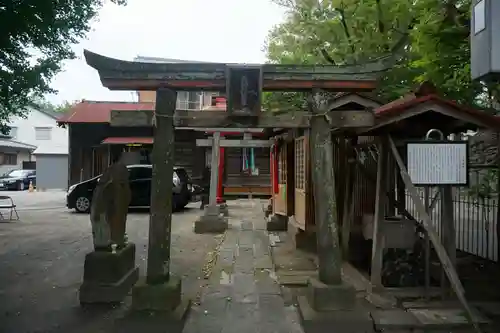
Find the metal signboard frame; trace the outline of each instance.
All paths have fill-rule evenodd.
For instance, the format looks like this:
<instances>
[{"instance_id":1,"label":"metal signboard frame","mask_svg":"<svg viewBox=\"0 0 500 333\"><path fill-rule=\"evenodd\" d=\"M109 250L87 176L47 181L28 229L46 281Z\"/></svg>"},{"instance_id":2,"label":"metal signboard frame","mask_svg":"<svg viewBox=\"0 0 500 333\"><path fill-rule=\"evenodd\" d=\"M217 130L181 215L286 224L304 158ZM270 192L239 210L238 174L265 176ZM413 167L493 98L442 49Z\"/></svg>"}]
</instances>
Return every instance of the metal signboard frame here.
<instances>
[{"instance_id":1,"label":"metal signboard frame","mask_svg":"<svg viewBox=\"0 0 500 333\"><path fill-rule=\"evenodd\" d=\"M415 186L440 186L444 185L461 186L469 186L469 146L468 141L429 140L421 141L406 141L407 159L407 165L408 173ZM411 146L416 144L433 146L438 145L459 146L463 146L465 150L465 164L459 167L464 168L465 174L462 181L458 180L454 182L437 180L440 174L439 170L442 170L448 167L451 172L455 172L451 166L458 161L453 161L453 159L458 157L443 155L443 154L432 156L422 156L418 157L412 156ZM424 181L422 174L426 174L430 175L428 181ZM426 154L425 150L422 154Z\"/></svg>"}]
</instances>

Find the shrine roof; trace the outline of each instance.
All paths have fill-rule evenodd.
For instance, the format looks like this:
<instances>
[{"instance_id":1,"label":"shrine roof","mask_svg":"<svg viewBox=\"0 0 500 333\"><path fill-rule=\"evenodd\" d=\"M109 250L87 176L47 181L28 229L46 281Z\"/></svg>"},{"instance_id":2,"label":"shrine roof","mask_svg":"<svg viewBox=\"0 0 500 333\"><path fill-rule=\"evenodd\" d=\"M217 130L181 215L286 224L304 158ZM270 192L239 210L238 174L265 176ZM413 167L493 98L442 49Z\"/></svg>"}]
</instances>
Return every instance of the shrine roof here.
<instances>
[{"instance_id":1,"label":"shrine roof","mask_svg":"<svg viewBox=\"0 0 500 333\"><path fill-rule=\"evenodd\" d=\"M124 144L153 144L153 137L108 137L102 141L101 144L106 144L110 145L117 144L121 145Z\"/></svg>"},{"instance_id":2,"label":"shrine roof","mask_svg":"<svg viewBox=\"0 0 500 333\"><path fill-rule=\"evenodd\" d=\"M414 106L427 102L433 102L440 105L451 108L457 112L457 115L464 114L470 115L480 121L488 123L488 122L492 122L492 126L496 124L500 125L500 118L486 112L486 111L471 107L459 104L454 101L435 94L431 94L423 96L416 96L415 94L411 94L375 109L375 112L378 118L382 118L394 116L402 114L406 110Z\"/></svg>"},{"instance_id":3,"label":"shrine roof","mask_svg":"<svg viewBox=\"0 0 500 333\"><path fill-rule=\"evenodd\" d=\"M436 128L449 133L461 131L469 129L476 130L479 128L484 128L500 130L500 117L491 114L483 110L459 104L453 100L447 99L439 95L432 91L426 91L418 91L379 107L374 110L376 117L376 125L371 128L360 131L365 134L379 134L392 132L396 132L400 134L417 135L424 133L431 128Z\"/></svg>"},{"instance_id":4,"label":"shrine roof","mask_svg":"<svg viewBox=\"0 0 500 333\"><path fill-rule=\"evenodd\" d=\"M68 111L58 119L58 124L87 123L110 123L110 115L112 110L128 111L145 110L154 110L154 103L136 102L123 102L101 101L92 101L84 100L76 104Z\"/></svg>"}]
</instances>

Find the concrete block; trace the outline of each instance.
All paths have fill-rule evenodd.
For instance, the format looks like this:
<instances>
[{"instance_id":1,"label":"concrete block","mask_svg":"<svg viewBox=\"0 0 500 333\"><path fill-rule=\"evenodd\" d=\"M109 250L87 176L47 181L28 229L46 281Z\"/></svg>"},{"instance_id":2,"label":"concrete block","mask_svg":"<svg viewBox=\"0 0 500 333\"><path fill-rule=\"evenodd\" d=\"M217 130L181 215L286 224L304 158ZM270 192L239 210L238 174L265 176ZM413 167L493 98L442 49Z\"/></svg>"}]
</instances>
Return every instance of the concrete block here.
<instances>
[{"instance_id":1,"label":"concrete block","mask_svg":"<svg viewBox=\"0 0 500 333\"><path fill-rule=\"evenodd\" d=\"M325 311L316 311L305 296L297 296L297 302L301 323L305 332L333 332L331 331L346 333L374 333L373 324L369 312L365 309L359 307L349 310Z\"/></svg>"},{"instance_id":2,"label":"concrete block","mask_svg":"<svg viewBox=\"0 0 500 333\"><path fill-rule=\"evenodd\" d=\"M268 217L268 221L266 227L267 231L273 231L271 232L278 231L287 231L288 227L288 216L286 216L278 214L274 214Z\"/></svg>"},{"instance_id":3,"label":"concrete block","mask_svg":"<svg viewBox=\"0 0 500 333\"><path fill-rule=\"evenodd\" d=\"M131 310L126 312L124 316L115 320L113 326L113 330L105 330L109 333L127 333L136 332L159 333L163 333L167 332L172 333L182 333L184 329L191 307L191 302L188 300L183 300L174 310L169 312L161 311L135 311Z\"/></svg>"},{"instance_id":4,"label":"concrete block","mask_svg":"<svg viewBox=\"0 0 500 333\"><path fill-rule=\"evenodd\" d=\"M116 251L116 253L101 251L94 251L86 255L84 266L84 275L83 282L79 290L79 299L81 304L102 303L119 303L126 297L130 290L138 280L139 276L139 271L135 264L135 245L131 243L123 248Z\"/></svg>"},{"instance_id":5,"label":"concrete block","mask_svg":"<svg viewBox=\"0 0 500 333\"><path fill-rule=\"evenodd\" d=\"M404 330L417 329L421 327L420 323L414 315L401 309L391 309L387 310L376 310L371 312L371 316L373 320L373 323L377 331L387 331Z\"/></svg>"},{"instance_id":6,"label":"concrete block","mask_svg":"<svg viewBox=\"0 0 500 333\"><path fill-rule=\"evenodd\" d=\"M217 207L212 207L208 206L205 211L203 215L199 217L199 219L195 221L194 226L194 232L199 234L206 233L221 233L225 232L228 228L228 220L221 214L219 214Z\"/></svg>"},{"instance_id":7,"label":"concrete block","mask_svg":"<svg viewBox=\"0 0 500 333\"><path fill-rule=\"evenodd\" d=\"M436 329L445 330L466 327L471 327L465 311L462 309L457 308L453 309L441 309L436 308L432 309L409 309L408 312L414 315L419 322L420 322L424 329ZM488 324L491 322L476 309L472 309L474 319L481 325Z\"/></svg>"},{"instance_id":8,"label":"concrete block","mask_svg":"<svg viewBox=\"0 0 500 333\"><path fill-rule=\"evenodd\" d=\"M181 292L182 286L181 279L175 277L171 277L167 282L159 284L148 284L144 281L142 281L135 286L132 290L132 310L137 311L150 311L173 312L181 303Z\"/></svg>"},{"instance_id":9,"label":"concrete block","mask_svg":"<svg viewBox=\"0 0 500 333\"><path fill-rule=\"evenodd\" d=\"M338 285L327 285L323 283L316 278L311 278L308 280L307 293L308 300L312 308L317 311L349 310L353 309L356 305L356 290L351 286L343 283Z\"/></svg>"}]
</instances>

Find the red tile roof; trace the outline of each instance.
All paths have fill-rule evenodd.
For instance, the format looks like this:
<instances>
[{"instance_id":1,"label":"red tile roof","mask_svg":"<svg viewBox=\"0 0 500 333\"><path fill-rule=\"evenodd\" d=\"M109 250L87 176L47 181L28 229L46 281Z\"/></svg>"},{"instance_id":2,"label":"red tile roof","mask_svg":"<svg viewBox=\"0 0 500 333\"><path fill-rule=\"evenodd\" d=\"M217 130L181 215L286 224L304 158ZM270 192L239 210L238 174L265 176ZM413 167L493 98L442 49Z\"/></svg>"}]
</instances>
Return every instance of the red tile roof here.
<instances>
[{"instance_id":1,"label":"red tile roof","mask_svg":"<svg viewBox=\"0 0 500 333\"><path fill-rule=\"evenodd\" d=\"M128 111L141 110L154 110L154 103L122 102L89 101L85 100L75 105L67 112L58 119L58 123L109 123L110 119L110 114L112 110Z\"/></svg>"},{"instance_id":2,"label":"red tile roof","mask_svg":"<svg viewBox=\"0 0 500 333\"><path fill-rule=\"evenodd\" d=\"M457 104L456 102L444 98L435 94L431 94L423 96L418 96L414 94L411 94L375 109L375 113L377 117L383 118L400 115L407 109L422 103L430 101L443 106L453 108L458 114L462 113L467 114L486 124L491 124L492 127L499 128L500 126L500 117L495 116L482 110Z\"/></svg>"},{"instance_id":3,"label":"red tile roof","mask_svg":"<svg viewBox=\"0 0 500 333\"><path fill-rule=\"evenodd\" d=\"M151 137L109 137L100 142L103 144L152 144L153 142L153 138Z\"/></svg>"}]
</instances>

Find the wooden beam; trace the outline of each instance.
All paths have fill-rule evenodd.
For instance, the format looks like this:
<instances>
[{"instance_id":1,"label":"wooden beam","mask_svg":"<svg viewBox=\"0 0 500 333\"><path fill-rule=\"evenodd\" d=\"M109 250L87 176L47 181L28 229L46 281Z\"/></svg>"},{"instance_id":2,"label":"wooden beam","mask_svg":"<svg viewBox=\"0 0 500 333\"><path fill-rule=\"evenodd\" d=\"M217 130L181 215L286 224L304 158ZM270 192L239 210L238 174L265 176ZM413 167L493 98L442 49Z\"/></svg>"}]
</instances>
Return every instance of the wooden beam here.
<instances>
[{"instance_id":1,"label":"wooden beam","mask_svg":"<svg viewBox=\"0 0 500 333\"><path fill-rule=\"evenodd\" d=\"M314 197L314 201L316 228L317 249L319 265L319 280L328 285L337 285L342 283L341 272L342 261L341 248L339 242L339 235L337 215L333 154L333 146L331 133L329 124L324 116L315 116L311 118L310 141L309 147L310 151ZM320 95L311 96L310 107L314 115L319 115L325 111L321 109Z\"/></svg>"},{"instance_id":2,"label":"wooden beam","mask_svg":"<svg viewBox=\"0 0 500 333\"><path fill-rule=\"evenodd\" d=\"M273 142L269 140L248 140L242 139L244 140L236 139L221 139L220 142L220 147L238 147L242 148L245 147L249 148L270 147ZM196 139L196 146L207 147L212 146L213 139L209 138L210 139Z\"/></svg>"},{"instance_id":3,"label":"wooden beam","mask_svg":"<svg viewBox=\"0 0 500 333\"><path fill-rule=\"evenodd\" d=\"M458 274L453 266L453 264L441 242L438 234L435 229L424 205L416 188L413 184L395 144L389 136L388 139L392 152L400 171L401 176L410 195L417 211L421 219L421 223L428 235L433 245L437 255L456 295L461 304L466 312L468 319L473 325L477 333L481 332L475 316L473 315L472 310L466 300L464 290L460 280Z\"/></svg>"},{"instance_id":4,"label":"wooden beam","mask_svg":"<svg viewBox=\"0 0 500 333\"><path fill-rule=\"evenodd\" d=\"M356 166L354 161L355 157L351 142L346 143L346 152L345 156L346 162L345 178L344 199L343 205L342 228L342 244L344 259L346 262L349 258L349 247L350 235L352 219L354 215L354 196L355 176Z\"/></svg>"},{"instance_id":5,"label":"wooden beam","mask_svg":"<svg viewBox=\"0 0 500 333\"><path fill-rule=\"evenodd\" d=\"M227 111L196 111L176 110L174 118L174 123L176 127L206 128L248 128L244 121L239 122L238 117L233 116L229 117ZM309 112L281 111L279 112L262 112L258 118L255 128L309 128L311 115ZM333 111L327 114L328 121L331 127L342 128L356 128L369 126L373 125L374 118L369 112L356 110L348 110L344 111ZM125 110L112 110L110 116L110 125L114 127L145 127L152 126L155 120L154 112L149 110L123 111Z\"/></svg>"},{"instance_id":6,"label":"wooden beam","mask_svg":"<svg viewBox=\"0 0 500 333\"><path fill-rule=\"evenodd\" d=\"M441 196L441 222L443 245L446 250L447 254L451 261L452 267L456 268L456 236L454 216L454 207L453 202L452 187L449 185L445 185L440 188ZM446 288L449 292L448 284L444 270L443 270L442 274L441 285L443 289L443 295L447 295Z\"/></svg>"},{"instance_id":7,"label":"wooden beam","mask_svg":"<svg viewBox=\"0 0 500 333\"><path fill-rule=\"evenodd\" d=\"M383 257L385 246L384 228L385 220L385 207L387 191L387 169L389 154L387 138L382 138L379 144L379 156L377 166L376 191L375 204L375 208L373 224L372 251L370 284L370 288L379 288L383 287L381 277L382 279Z\"/></svg>"},{"instance_id":8,"label":"wooden beam","mask_svg":"<svg viewBox=\"0 0 500 333\"><path fill-rule=\"evenodd\" d=\"M157 119L154 136L154 141L152 155L152 170L150 219L149 228L148 262L147 265L147 284L159 284L168 281L170 274L170 256L171 234L172 208L172 183L174 159L174 133L173 120L172 116L174 112L176 103L177 95L175 91L163 88L158 90L156 94L156 113L162 116Z\"/></svg>"}]
</instances>

